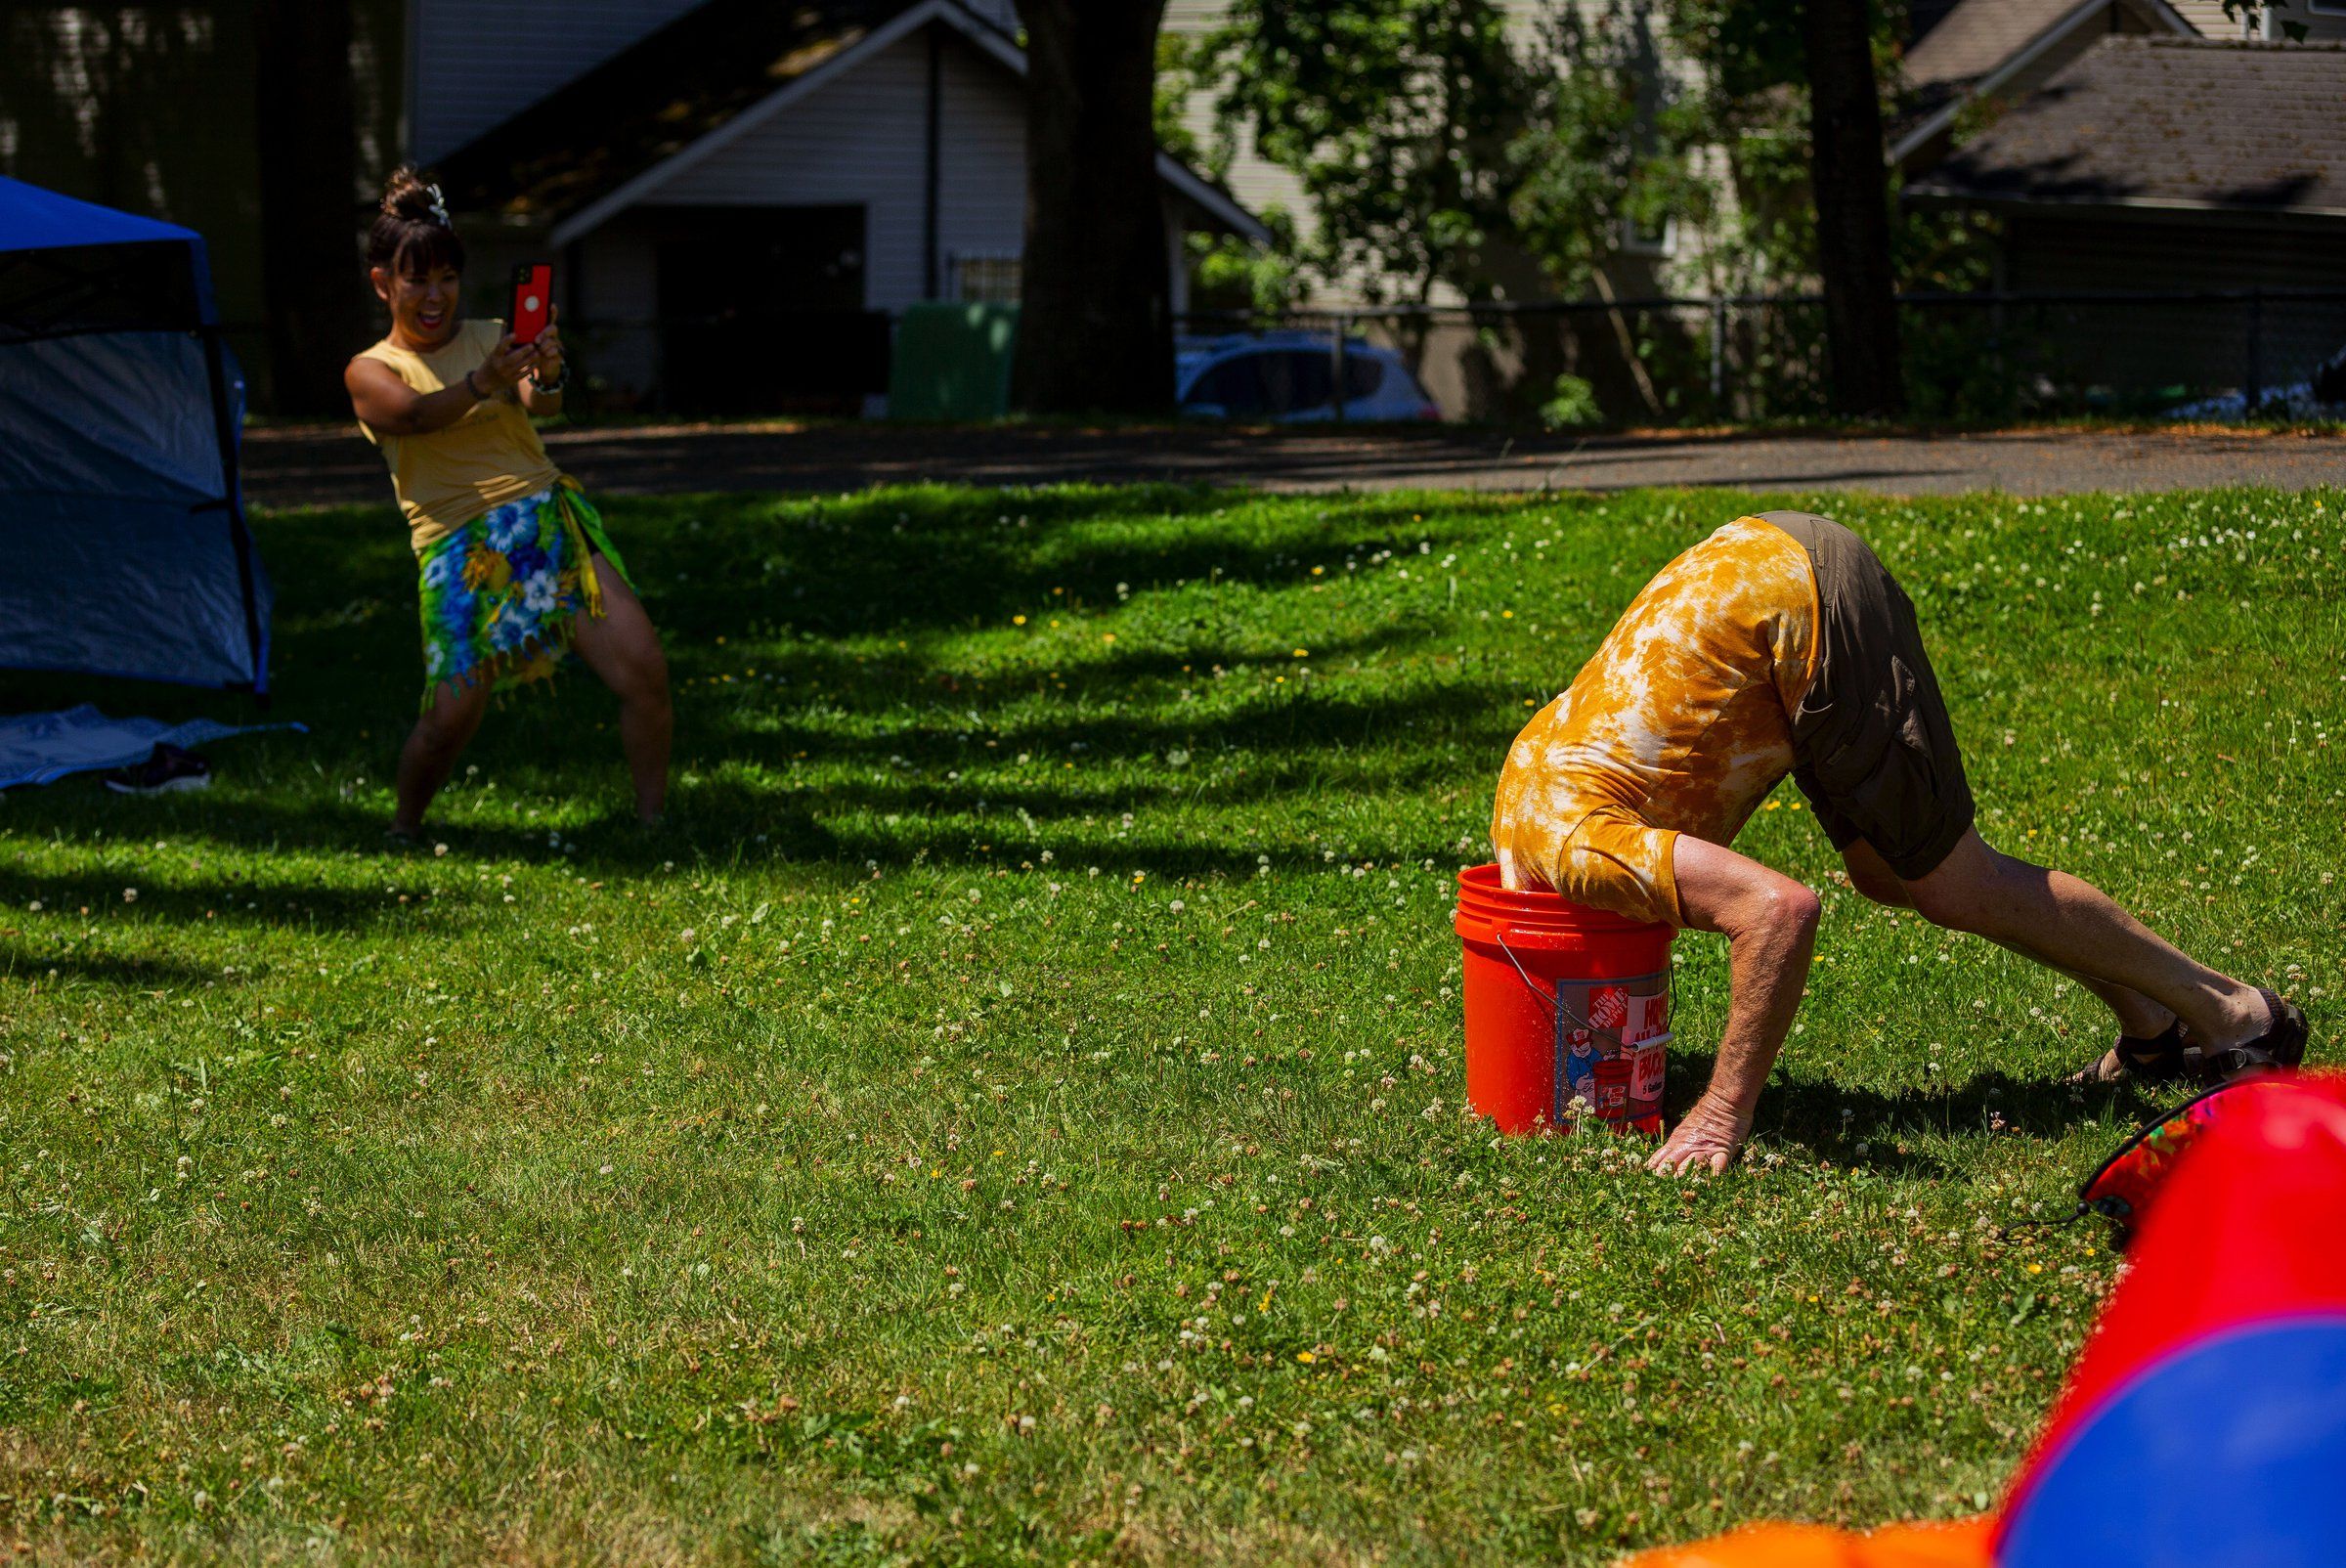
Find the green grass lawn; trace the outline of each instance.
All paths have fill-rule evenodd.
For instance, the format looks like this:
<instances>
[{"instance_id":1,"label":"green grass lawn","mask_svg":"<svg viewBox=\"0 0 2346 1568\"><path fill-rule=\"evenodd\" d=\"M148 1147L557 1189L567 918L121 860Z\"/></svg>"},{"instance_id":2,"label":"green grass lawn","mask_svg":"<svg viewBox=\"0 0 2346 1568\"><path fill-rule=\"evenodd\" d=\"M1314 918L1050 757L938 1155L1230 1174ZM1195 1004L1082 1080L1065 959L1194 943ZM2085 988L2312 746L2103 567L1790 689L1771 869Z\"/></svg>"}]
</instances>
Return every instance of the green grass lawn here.
<instances>
[{"instance_id":1,"label":"green grass lawn","mask_svg":"<svg viewBox=\"0 0 2346 1568\"><path fill-rule=\"evenodd\" d=\"M312 730L221 743L208 794L125 801L84 779L0 798L0 1546L60 1559L538 1562L1572 1561L1771 1515L1867 1522L1985 1507L2020 1453L2113 1273L2091 1226L2000 1243L1999 1226L2062 1210L2074 1183L2151 1102L2059 1081L2104 1046L2107 1022L2073 984L1857 900L1788 785L1740 846L1825 890L1827 924L1803 1019L1761 1107L1753 1161L1723 1179L1673 1185L1639 1173L1640 1147L1596 1136L1501 1142L1464 1115L1452 878L1483 857L1492 780L1516 725L1560 687L1650 571L1752 499L1668 492L1540 500L921 490L832 500L616 500L607 514L668 636L678 691L677 825L647 839L627 822L610 700L583 674L494 714L419 856L386 852L387 778L419 684L412 568L391 508L271 515L258 528L278 581L279 715ZM1919 601L1993 842L2092 877L2209 961L2293 991L2324 1038L2340 985L2346 533L2339 494L1834 501ZM1673 1109L1699 1089L1726 1004L1723 943L1681 938ZM239 716L237 699L14 677L0 704Z\"/></svg>"}]
</instances>

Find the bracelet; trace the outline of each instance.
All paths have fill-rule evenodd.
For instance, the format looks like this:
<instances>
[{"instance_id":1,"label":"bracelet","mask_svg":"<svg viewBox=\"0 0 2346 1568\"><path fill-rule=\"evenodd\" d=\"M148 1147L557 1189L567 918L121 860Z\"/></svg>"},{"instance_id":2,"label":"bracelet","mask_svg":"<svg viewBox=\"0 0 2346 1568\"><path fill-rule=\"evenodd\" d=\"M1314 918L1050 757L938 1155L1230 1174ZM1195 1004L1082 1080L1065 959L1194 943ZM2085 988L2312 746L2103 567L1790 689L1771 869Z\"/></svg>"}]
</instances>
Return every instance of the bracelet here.
<instances>
[{"instance_id":1,"label":"bracelet","mask_svg":"<svg viewBox=\"0 0 2346 1568\"><path fill-rule=\"evenodd\" d=\"M559 395L564 391L567 385L568 365L565 360L561 374L550 382L543 379L534 370L530 373L530 379L534 387L542 393Z\"/></svg>"},{"instance_id":2,"label":"bracelet","mask_svg":"<svg viewBox=\"0 0 2346 1568\"><path fill-rule=\"evenodd\" d=\"M477 368L473 370L468 370L465 375L465 385L477 403L489 400L489 394L485 393L479 389L474 378Z\"/></svg>"}]
</instances>

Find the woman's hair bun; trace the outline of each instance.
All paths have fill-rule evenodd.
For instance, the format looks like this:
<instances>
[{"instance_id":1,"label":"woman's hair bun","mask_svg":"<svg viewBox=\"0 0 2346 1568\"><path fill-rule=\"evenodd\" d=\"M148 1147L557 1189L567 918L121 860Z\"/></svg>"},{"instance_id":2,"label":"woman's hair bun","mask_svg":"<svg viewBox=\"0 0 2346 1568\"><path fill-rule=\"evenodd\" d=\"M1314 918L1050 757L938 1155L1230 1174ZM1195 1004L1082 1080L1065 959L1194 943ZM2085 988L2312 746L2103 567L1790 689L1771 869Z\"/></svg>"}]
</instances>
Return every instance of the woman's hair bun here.
<instances>
[{"instance_id":1,"label":"woman's hair bun","mask_svg":"<svg viewBox=\"0 0 2346 1568\"><path fill-rule=\"evenodd\" d=\"M384 214L413 222L439 221L436 209L443 206L437 188L429 182L413 165L401 165L387 177L380 208Z\"/></svg>"},{"instance_id":2,"label":"woman's hair bun","mask_svg":"<svg viewBox=\"0 0 2346 1568\"><path fill-rule=\"evenodd\" d=\"M394 169L385 181L379 213L369 227L367 255L369 267L415 268L452 267L461 272L465 255L440 187L412 165L404 164Z\"/></svg>"}]
</instances>

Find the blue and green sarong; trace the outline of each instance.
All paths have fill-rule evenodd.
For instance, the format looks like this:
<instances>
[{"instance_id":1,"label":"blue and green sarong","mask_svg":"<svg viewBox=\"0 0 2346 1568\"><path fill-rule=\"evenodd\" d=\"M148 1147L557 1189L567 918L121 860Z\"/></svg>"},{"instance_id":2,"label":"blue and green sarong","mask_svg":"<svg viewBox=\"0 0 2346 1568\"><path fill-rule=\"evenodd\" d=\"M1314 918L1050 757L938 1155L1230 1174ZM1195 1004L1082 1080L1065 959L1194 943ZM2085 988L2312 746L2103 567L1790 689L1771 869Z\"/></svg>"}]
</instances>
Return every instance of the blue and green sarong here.
<instances>
[{"instance_id":1,"label":"blue and green sarong","mask_svg":"<svg viewBox=\"0 0 2346 1568\"><path fill-rule=\"evenodd\" d=\"M453 682L469 687L486 681L496 693L551 677L571 649L577 617L604 615L602 588L591 556L597 554L632 589L632 579L603 527L601 516L567 476L545 491L500 505L430 545L419 556L420 620L426 679L421 707L428 710L440 685Z\"/></svg>"}]
</instances>

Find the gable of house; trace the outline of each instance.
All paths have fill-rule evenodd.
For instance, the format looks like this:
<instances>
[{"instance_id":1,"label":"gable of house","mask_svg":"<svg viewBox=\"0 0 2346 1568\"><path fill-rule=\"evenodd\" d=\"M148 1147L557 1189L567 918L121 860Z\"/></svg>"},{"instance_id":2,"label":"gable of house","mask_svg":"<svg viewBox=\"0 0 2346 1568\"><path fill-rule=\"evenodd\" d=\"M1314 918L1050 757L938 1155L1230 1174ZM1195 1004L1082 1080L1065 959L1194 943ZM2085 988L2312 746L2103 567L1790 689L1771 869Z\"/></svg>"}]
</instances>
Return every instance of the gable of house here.
<instances>
[{"instance_id":1,"label":"gable of house","mask_svg":"<svg viewBox=\"0 0 2346 1568\"><path fill-rule=\"evenodd\" d=\"M1959 119L2025 98L2107 36L2194 36L2190 22L2165 0L1963 0L1910 49L1900 66L1909 106L1890 133L1890 164L1911 173L1932 166L1955 144Z\"/></svg>"},{"instance_id":2,"label":"gable of house","mask_svg":"<svg viewBox=\"0 0 2346 1568\"><path fill-rule=\"evenodd\" d=\"M2093 48L1908 190L1914 199L1970 204L2223 214L2277 222L2346 221L2346 47L2110 36Z\"/></svg>"},{"instance_id":3,"label":"gable of house","mask_svg":"<svg viewBox=\"0 0 2346 1568\"><path fill-rule=\"evenodd\" d=\"M408 155L426 165L436 161L700 7L705 0L408 0ZM963 0L976 16L1007 30L1017 26L1013 0Z\"/></svg>"}]
</instances>

